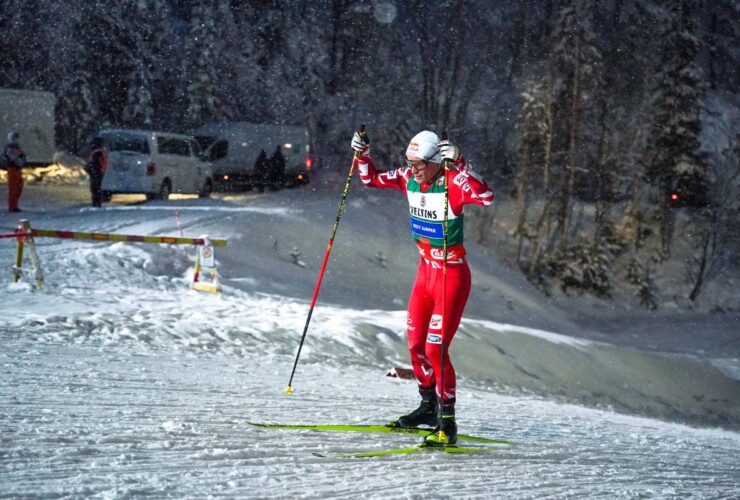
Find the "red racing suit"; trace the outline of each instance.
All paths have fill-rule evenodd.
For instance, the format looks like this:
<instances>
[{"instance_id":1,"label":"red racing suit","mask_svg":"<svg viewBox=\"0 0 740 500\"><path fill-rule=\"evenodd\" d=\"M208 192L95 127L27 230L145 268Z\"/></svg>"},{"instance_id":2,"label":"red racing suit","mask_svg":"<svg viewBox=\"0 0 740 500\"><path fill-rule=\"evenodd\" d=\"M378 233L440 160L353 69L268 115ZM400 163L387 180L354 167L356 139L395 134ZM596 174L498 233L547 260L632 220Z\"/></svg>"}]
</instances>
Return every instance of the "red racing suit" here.
<instances>
[{"instance_id":1,"label":"red racing suit","mask_svg":"<svg viewBox=\"0 0 740 500\"><path fill-rule=\"evenodd\" d=\"M486 182L472 170L469 163L461 156L446 174L448 188L447 263L444 267L444 205L445 201L444 172L429 183L419 185L408 166L386 172L377 170L369 156L359 156L358 163L361 181L369 187L398 189L405 192L409 201L410 227L421 257L408 305L407 325L408 343L413 370L422 396L436 390L441 405L450 406L455 404L456 375L448 354L449 346L459 325L471 288L471 273L465 257L463 242L463 207L467 204L487 206L493 202L493 192Z\"/></svg>"}]
</instances>

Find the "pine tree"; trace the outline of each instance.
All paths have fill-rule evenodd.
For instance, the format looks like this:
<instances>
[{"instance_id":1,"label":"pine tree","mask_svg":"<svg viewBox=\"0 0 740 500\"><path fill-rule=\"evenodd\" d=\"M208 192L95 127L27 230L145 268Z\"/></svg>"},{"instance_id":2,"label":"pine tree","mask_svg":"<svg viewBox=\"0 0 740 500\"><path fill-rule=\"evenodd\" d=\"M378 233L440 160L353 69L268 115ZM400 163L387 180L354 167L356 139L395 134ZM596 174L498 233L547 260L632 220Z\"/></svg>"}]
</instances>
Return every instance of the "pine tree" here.
<instances>
[{"instance_id":1,"label":"pine tree","mask_svg":"<svg viewBox=\"0 0 740 500\"><path fill-rule=\"evenodd\" d=\"M75 51L75 56L71 63L73 74L83 71L89 73L93 98L97 108L96 119L96 127L112 125L117 126L124 124L124 110L129 99L129 89L140 67L141 47L139 26L133 23L131 16L132 8L137 0L96 0L89 2L81 2L74 34L85 33L85 37L79 37L79 44ZM141 80L137 80L137 85L142 84Z\"/></svg>"},{"instance_id":2,"label":"pine tree","mask_svg":"<svg viewBox=\"0 0 740 500\"><path fill-rule=\"evenodd\" d=\"M157 118L158 112L164 112L170 105L163 106L159 104L166 96L159 87L166 86L169 73L169 61L172 55L167 38L169 34L167 20L169 10L164 0L135 0L127 6L126 17L133 25L132 40L134 44L130 49L132 54L133 64L127 76L128 86L126 102L122 111L123 124L135 127L152 128L162 123L162 118Z\"/></svg>"},{"instance_id":3,"label":"pine tree","mask_svg":"<svg viewBox=\"0 0 740 500\"><path fill-rule=\"evenodd\" d=\"M550 40L551 50L544 66L548 112L552 129L545 148L547 161L544 166L543 179L543 201L541 210L535 226L533 246L525 269L530 279L539 283L543 282L543 274L561 268L557 258L593 251L593 248L580 249L570 248L571 232L571 215L576 177L589 152L587 148L589 135L585 132L582 122L587 119L593 120L597 108L593 98L601 81L601 55L595 43L595 35L590 21L595 4L590 0L572 0L558 15ZM556 245L559 250L554 254L549 254Z\"/></svg>"},{"instance_id":4,"label":"pine tree","mask_svg":"<svg viewBox=\"0 0 740 500\"><path fill-rule=\"evenodd\" d=\"M693 246L696 250L687 267L689 279L694 283L688 297L692 301L697 299L708 279L724 270L731 269L737 265L732 262L740 245L740 233L736 230L738 213L740 213L740 132L729 139L729 146L713 158L710 188L710 207L693 217L697 230L692 232Z\"/></svg>"},{"instance_id":5,"label":"pine tree","mask_svg":"<svg viewBox=\"0 0 740 500\"><path fill-rule=\"evenodd\" d=\"M543 179L547 171L545 165L549 163L549 144L552 131L551 115L546 93L541 82L535 82L521 94L523 102L517 125L520 136L520 144L519 148L520 162L516 180L516 210L515 214L516 226L515 233L519 239L517 255L517 260L521 262L524 240L532 238L535 234L528 226L527 217L530 195L536 188L536 180ZM538 194L542 195L542 191L538 190Z\"/></svg>"},{"instance_id":6,"label":"pine tree","mask_svg":"<svg viewBox=\"0 0 740 500\"><path fill-rule=\"evenodd\" d=\"M24 89L48 89L55 76L50 71L51 63L47 47L56 42L47 26L58 21L49 15L49 10L43 0L16 0L12 2L4 2L0 10L0 51L3 69L0 73L0 86L4 87Z\"/></svg>"},{"instance_id":7,"label":"pine tree","mask_svg":"<svg viewBox=\"0 0 740 500\"><path fill-rule=\"evenodd\" d=\"M699 135L701 131L700 111L701 101L707 86L697 62L700 46L694 32L694 25L692 14L696 0L681 0L677 2L665 0L667 18L663 35L663 54L654 89L653 98L654 115L649 146L650 158L647 165L647 174L658 191L658 210L656 215L661 235L661 251L664 257L670 253L673 224L673 215L671 209L671 194L681 186L689 186L690 194L701 200L706 200L708 193L708 171L706 154L700 150Z\"/></svg>"},{"instance_id":8,"label":"pine tree","mask_svg":"<svg viewBox=\"0 0 740 500\"><path fill-rule=\"evenodd\" d=\"M572 203L576 178L580 163L585 154L583 122L587 113L596 111L592 97L601 83L601 54L595 43L596 36L591 22L594 6L592 0L572 0L571 5L561 10L553 33L554 45L553 55L557 71L560 76L562 86L558 96L557 106L561 109L564 127L563 132L565 153L564 170L561 179L561 193L556 216L561 247L567 247L570 241Z\"/></svg>"},{"instance_id":9,"label":"pine tree","mask_svg":"<svg viewBox=\"0 0 740 500\"><path fill-rule=\"evenodd\" d=\"M713 90L724 90L734 93L740 86L740 70L738 66L736 53L738 40L740 40L740 23L737 22L740 17L740 3L735 0L714 0L704 4L702 11L706 11L707 17L702 35L702 44L707 52L707 72L708 82Z\"/></svg>"},{"instance_id":10,"label":"pine tree","mask_svg":"<svg viewBox=\"0 0 740 500\"><path fill-rule=\"evenodd\" d=\"M218 0L214 8L214 21L219 33L215 47L216 51L214 63L216 67L216 91L220 97L221 105L220 115L223 119L232 120L240 115L245 116L249 115L251 110L243 105L243 96L250 93L250 87L245 87L240 84L239 75L251 71L250 66L246 63L241 50L241 31L236 22L233 9L229 0Z\"/></svg>"},{"instance_id":11,"label":"pine tree","mask_svg":"<svg viewBox=\"0 0 740 500\"><path fill-rule=\"evenodd\" d=\"M57 96L56 111L56 135L57 142L64 145L73 153L82 154L88 136L95 131L95 125L99 110L94 95L94 80L89 72L81 69L72 75L67 75L57 83L55 91Z\"/></svg>"},{"instance_id":12,"label":"pine tree","mask_svg":"<svg viewBox=\"0 0 740 500\"><path fill-rule=\"evenodd\" d=\"M96 124L100 113L96 89L101 83L86 66L86 48L79 39L79 34L86 24L83 22L85 13L83 0L71 0L45 5L39 15L57 20L49 25L50 37L56 42L45 47L49 54L49 72L56 76L45 90L52 90L56 96L55 119L56 141L59 147L76 154L84 154L87 139L98 128Z\"/></svg>"},{"instance_id":13,"label":"pine tree","mask_svg":"<svg viewBox=\"0 0 740 500\"><path fill-rule=\"evenodd\" d=\"M186 66L185 85L188 104L186 122L194 127L223 117L223 103L217 89L217 82L218 76L215 63L218 56L217 43L219 32L214 20L213 9L210 3L203 0L197 0L192 6L189 35L186 44L187 61Z\"/></svg>"}]
</instances>

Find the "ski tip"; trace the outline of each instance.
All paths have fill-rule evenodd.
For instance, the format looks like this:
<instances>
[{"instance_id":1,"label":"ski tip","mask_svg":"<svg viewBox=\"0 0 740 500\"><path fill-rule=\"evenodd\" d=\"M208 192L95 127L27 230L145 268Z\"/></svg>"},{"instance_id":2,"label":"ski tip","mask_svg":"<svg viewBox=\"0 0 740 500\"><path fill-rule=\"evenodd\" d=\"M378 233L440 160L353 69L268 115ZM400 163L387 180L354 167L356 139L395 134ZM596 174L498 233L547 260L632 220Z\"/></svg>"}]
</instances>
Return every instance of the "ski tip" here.
<instances>
[{"instance_id":1,"label":"ski tip","mask_svg":"<svg viewBox=\"0 0 740 500\"><path fill-rule=\"evenodd\" d=\"M290 395L293 394L293 390L291 386L289 385L288 385L284 392L285 392L286 395Z\"/></svg>"}]
</instances>

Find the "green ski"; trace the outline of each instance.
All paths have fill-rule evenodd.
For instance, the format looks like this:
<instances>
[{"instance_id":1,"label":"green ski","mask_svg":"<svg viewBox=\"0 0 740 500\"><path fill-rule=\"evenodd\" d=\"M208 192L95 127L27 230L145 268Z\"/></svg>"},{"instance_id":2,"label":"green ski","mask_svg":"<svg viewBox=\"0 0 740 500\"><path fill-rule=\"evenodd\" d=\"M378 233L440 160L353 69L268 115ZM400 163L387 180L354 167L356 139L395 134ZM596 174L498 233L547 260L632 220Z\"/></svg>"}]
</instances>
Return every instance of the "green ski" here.
<instances>
[{"instance_id":1,"label":"green ski","mask_svg":"<svg viewBox=\"0 0 740 500\"><path fill-rule=\"evenodd\" d=\"M488 453L496 451L496 448L482 447L459 447L454 445L442 446L430 446L418 445L413 447L385 450L381 450L366 452L361 452L333 455L326 455L318 453L313 453L314 456L325 458L356 458L377 457L409 454L421 452L440 452L456 454L475 453Z\"/></svg>"},{"instance_id":2,"label":"green ski","mask_svg":"<svg viewBox=\"0 0 740 500\"><path fill-rule=\"evenodd\" d=\"M434 429L391 427L384 425L352 424L291 424L269 423L248 422L249 425L265 428L323 431L344 432L390 433L407 434L425 436L431 433ZM458 439L462 441L502 444L513 444L512 440L495 439L458 434Z\"/></svg>"}]
</instances>

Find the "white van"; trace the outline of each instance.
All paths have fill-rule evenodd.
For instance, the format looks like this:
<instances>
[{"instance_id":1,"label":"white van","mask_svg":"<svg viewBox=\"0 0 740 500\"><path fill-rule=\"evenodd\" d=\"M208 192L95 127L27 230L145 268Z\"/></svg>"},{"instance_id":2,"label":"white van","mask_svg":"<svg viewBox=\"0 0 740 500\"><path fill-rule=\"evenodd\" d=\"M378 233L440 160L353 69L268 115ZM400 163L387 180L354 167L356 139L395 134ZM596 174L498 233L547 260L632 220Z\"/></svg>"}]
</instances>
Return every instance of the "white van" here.
<instances>
[{"instance_id":1,"label":"white van","mask_svg":"<svg viewBox=\"0 0 740 500\"><path fill-rule=\"evenodd\" d=\"M171 193L195 194L203 198L209 197L213 187L213 181L210 164L202 159L200 147L194 138L187 135L156 131L115 129L99 131L96 135L101 138L108 153L108 165L102 183L103 199L109 201L112 195L117 193L146 194L148 200L157 199L166 200Z\"/></svg>"},{"instance_id":2,"label":"white van","mask_svg":"<svg viewBox=\"0 0 740 500\"><path fill-rule=\"evenodd\" d=\"M270 159L278 147L285 161L285 170L279 174L283 178L274 180L282 187L295 187L309 182L309 174L312 164L309 143L309 133L305 127L285 125L263 124L244 122L215 122L203 126L194 131L194 135L205 152L205 156L212 163L215 188L221 190L248 190L260 185L262 181L259 174L255 173L255 162L263 150Z\"/></svg>"}]
</instances>

